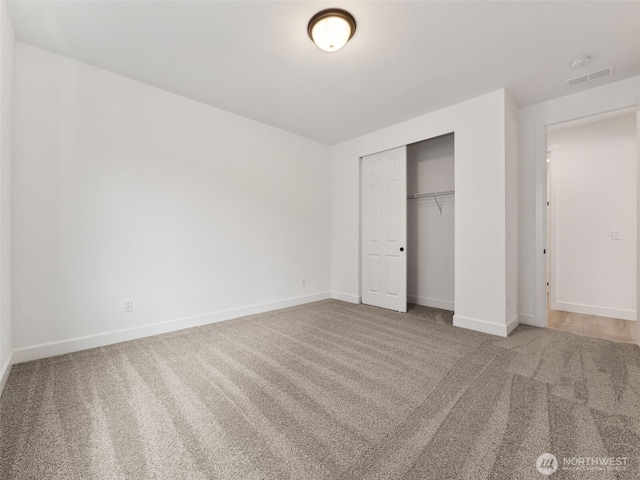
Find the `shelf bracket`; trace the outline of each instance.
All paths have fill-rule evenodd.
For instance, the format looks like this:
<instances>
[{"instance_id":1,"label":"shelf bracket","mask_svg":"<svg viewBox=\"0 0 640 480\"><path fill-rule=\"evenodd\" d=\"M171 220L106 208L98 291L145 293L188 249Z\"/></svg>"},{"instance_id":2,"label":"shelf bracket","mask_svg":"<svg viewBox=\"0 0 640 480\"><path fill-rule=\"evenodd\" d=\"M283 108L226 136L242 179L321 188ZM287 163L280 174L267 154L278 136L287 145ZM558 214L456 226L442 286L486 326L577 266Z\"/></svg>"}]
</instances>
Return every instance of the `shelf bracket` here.
<instances>
[{"instance_id":1,"label":"shelf bracket","mask_svg":"<svg viewBox=\"0 0 640 480\"><path fill-rule=\"evenodd\" d=\"M442 214L442 208L438 201L438 199L436 195L433 196L433 197L439 209L440 213L441 216Z\"/></svg>"}]
</instances>

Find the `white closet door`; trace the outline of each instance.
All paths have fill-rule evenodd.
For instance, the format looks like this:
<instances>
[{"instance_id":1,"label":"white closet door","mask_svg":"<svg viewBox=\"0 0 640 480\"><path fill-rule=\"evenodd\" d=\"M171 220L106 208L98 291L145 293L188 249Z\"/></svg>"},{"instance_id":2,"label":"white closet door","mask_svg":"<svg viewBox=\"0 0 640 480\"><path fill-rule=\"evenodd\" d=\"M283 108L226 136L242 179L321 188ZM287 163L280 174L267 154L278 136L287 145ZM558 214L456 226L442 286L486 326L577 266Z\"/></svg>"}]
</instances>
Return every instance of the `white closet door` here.
<instances>
[{"instance_id":1,"label":"white closet door","mask_svg":"<svg viewBox=\"0 0 640 480\"><path fill-rule=\"evenodd\" d=\"M405 146L363 157L362 159L362 303L402 312L407 312L407 265L406 261L407 213L407 179L406 174L407 150Z\"/></svg>"}]
</instances>

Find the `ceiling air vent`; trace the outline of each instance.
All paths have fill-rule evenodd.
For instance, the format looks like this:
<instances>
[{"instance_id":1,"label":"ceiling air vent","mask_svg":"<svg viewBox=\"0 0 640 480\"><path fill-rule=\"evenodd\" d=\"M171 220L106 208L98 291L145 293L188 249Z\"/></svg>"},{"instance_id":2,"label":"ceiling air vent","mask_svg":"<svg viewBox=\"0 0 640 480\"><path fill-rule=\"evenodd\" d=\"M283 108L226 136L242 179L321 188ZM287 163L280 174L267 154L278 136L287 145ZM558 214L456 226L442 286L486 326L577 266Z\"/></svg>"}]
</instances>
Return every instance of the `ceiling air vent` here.
<instances>
[{"instance_id":1,"label":"ceiling air vent","mask_svg":"<svg viewBox=\"0 0 640 480\"><path fill-rule=\"evenodd\" d=\"M605 69L600 70L589 74L589 80L593 80L599 78L607 76L612 75L614 70L613 66Z\"/></svg>"},{"instance_id":2,"label":"ceiling air vent","mask_svg":"<svg viewBox=\"0 0 640 480\"><path fill-rule=\"evenodd\" d=\"M589 80L589 76L588 75L585 75L577 77L567 80L568 85L571 86L579 85L579 84L587 82Z\"/></svg>"},{"instance_id":3,"label":"ceiling air vent","mask_svg":"<svg viewBox=\"0 0 640 480\"><path fill-rule=\"evenodd\" d=\"M589 74L588 74L573 78L566 81L569 86L573 86L577 85L600 78L608 76L614 74L614 67L612 66Z\"/></svg>"}]
</instances>

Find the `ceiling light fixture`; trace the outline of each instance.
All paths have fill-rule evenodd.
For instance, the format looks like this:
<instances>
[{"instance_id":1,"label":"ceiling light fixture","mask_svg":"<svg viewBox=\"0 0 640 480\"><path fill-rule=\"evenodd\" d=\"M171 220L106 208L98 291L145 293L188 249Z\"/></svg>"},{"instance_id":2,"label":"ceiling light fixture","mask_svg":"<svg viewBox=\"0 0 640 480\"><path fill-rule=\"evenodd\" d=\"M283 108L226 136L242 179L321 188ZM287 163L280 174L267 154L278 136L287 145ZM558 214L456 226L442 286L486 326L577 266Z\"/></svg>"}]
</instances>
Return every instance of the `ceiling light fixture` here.
<instances>
[{"instance_id":1,"label":"ceiling light fixture","mask_svg":"<svg viewBox=\"0 0 640 480\"><path fill-rule=\"evenodd\" d=\"M340 50L354 35L356 28L356 23L354 18L349 12L339 9L326 9L315 14L308 23L308 35L317 46L322 50L328 52L334 52Z\"/></svg>"}]
</instances>

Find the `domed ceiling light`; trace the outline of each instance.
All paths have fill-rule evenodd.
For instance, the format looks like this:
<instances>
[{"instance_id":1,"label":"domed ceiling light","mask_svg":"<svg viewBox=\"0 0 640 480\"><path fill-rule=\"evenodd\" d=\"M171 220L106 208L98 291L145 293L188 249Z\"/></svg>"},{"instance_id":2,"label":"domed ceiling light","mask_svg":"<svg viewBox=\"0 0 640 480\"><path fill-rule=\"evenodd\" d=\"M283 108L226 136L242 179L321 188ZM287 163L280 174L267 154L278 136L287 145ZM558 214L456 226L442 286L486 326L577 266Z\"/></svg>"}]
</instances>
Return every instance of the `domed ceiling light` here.
<instances>
[{"instance_id":1,"label":"domed ceiling light","mask_svg":"<svg viewBox=\"0 0 640 480\"><path fill-rule=\"evenodd\" d=\"M308 25L308 32L309 36L320 49L327 52L335 52L341 49L354 35L356 28L356 23L354 18L349 12L339 9L326 9L315 14L311 19Z\"/></svg>"}]
</instances>

